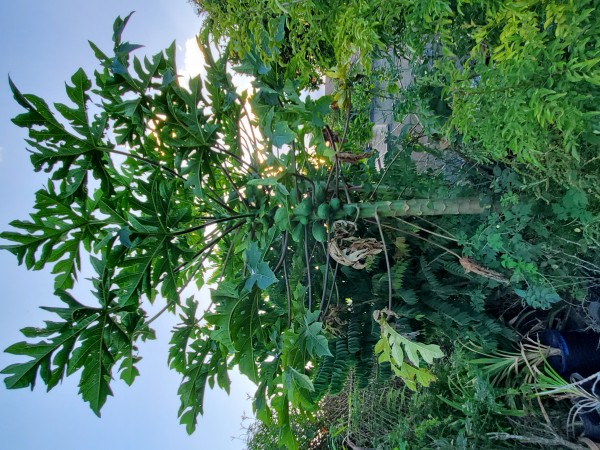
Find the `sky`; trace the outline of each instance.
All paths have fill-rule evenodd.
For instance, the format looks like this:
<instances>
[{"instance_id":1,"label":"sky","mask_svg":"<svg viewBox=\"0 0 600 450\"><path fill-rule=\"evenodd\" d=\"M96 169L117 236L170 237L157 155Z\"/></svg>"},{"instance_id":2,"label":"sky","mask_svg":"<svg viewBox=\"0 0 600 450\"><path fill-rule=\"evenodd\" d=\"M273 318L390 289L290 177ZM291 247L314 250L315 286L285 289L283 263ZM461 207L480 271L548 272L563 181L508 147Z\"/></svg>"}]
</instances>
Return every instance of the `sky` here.
<instances>
[{"instance_id":1,"label":"sky","mask_svg":"<svg viewBox=\"0 0 600 450\"><path fill-rule=\"evenodd\" d=\"M186 0L104 0L100 2L85 2L73 0L21 0L0 2L0 200L0 230L8 230L10 220L27 218L34 202L34 194L45 182L44 174L35 174L31 168L25 142L26 133L9 121L22 111L12 98L7 81L9 75L22 92L35 94L50 102L67 102L64 84L80 66L91 76L96 65L88 40L107 51L112 49L112 24L115 18L136 11L124 33L124 40L145 45L137 54L154 54L177 40L179 66L187 73L197 72L202 64L194 50L193 38L201 26L201 21ZM254 387L246 378L234 373L231 394L207 390L205 398L205 416L200 418L197 432L189 437L177 420L179 376L167 368L167 354L171 328L175 322L170 316L164 316L155 322L158 340L140 345L140 376L130 388L117 379L112 383L114 397L109 397L99 420L77 394L78 373L47 393L41 381L33 392L24 389L9 391L0 385L0 448L19 450L48 449L74 450L137 449L153 450L188 449L235 450L245 448L242 439L231 439L242 435L242 415L251 416L251 402L248 396L254 392ZM18 330L26 326L39 326L51 316L37 307L58 305L52 293L52 277L47 271L31 272L19 266L12 254L2 250L0 254L1 307L0 312L0 351L23 338ZM17 357L0 352L0 368L17 361ZM81 288L76 292L78 300L92 304L92 295ZM198 298L206 300L207 292L200 292Z\"/></svg>"}]
</instances>

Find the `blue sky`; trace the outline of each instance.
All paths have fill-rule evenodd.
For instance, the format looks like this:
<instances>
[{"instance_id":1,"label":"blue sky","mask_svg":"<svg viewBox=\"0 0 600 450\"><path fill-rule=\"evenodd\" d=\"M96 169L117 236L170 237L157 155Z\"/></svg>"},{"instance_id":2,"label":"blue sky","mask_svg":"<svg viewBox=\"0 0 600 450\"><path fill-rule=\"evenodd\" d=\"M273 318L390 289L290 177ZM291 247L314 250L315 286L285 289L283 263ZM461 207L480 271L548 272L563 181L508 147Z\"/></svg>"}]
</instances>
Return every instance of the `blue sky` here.
<instances>
[{"instance_id":1,"label":"blue sky","mask_svg":"<svg viewBox=\"0 0 600 450\"><path fill-rule=\"evenodd\" d=\"M179 65L183 67L185 43L197 33L201 23L186 0L104 0L100 2L86 2L71 0L19 0L0 3L0 182L0 230L6 230L11 219L26 219L33 203L33 195L45 182L44 176L32 171L24 142L25 132L12 124L9 120L22 111L11 97L7 81L9 74L22 92L37 94L49 102L65 101L64 84L80 66L92 75L95 62L87 41L91 40L104 49L111 50L112 24L116 16L136 11L125 33L125 40L147 46L139 52L153 54L166 47L175 39L180 51ZM244 449L243 441L230 439L243 434L240 425L242 413L251 414L251 404L246 395L253 392L253 386L243 377L235 376L230 397L220 391L208 391L205 400L205 416L200 419L199 431L190 437L178 423L177 417L179 376L167 368L166 359L172 319L163 316L156 324L158 340L140 346L141 375L131 388L116 380L113 386L115 396L109 399L103 410L102 419L97 418L77 394L77 374L47 394L40 383L33 392L26 390L9 391L0 386L0 447L15 450L59 449L63 450L130 449L164 450L177 449ZM46 272L30 272L16 265L16 259L7 252L0 252L0 280L2 284L0 323L0 349L23 339L18 330L25 326L39 325L50 316L37 306L58 304L52 294L52 277ZM0 367L16 362L14 356L0 353ZM91 301L91 295L80 289L77 294L81 301Z\"/></svg>"}]
</instances>

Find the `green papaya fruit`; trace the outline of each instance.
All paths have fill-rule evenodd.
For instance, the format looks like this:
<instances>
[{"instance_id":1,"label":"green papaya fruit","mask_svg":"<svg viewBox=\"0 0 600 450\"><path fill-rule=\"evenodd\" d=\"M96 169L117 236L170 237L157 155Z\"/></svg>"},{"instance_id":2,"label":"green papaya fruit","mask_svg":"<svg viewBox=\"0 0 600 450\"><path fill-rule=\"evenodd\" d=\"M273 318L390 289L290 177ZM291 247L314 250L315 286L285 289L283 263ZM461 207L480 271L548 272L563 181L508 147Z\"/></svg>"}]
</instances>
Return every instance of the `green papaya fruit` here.
<instances>
[{"instance_id":1,"label":"green papaya fruit","mask_svg":"<svg viewBox=\"0 0 600 450\"><path fill-rule=\"evenodd\" d=\"M339 198L332 198L330 202L330 207L334 210L332 211L336 211L340 210L341 206L341 202L340 202Z\"/></svg>"},{"instance_id":2,"label":"green papaya fruit","mask_svg":"<svg viewBox=\"0 0 600 450\"><path fill-rule=\"evenodd\" d=\"M329 217L331 213L331 207L326 203L321 203L318 208L317 211L317 215L320 219L327 220Z\"/></svg>"},{"instance_id":3,"label":"green papaya fruit","mask_svg":"<svg viewBox=\"0 0 600 450\"><path fill-rule=\"evenodd\" d=\"M308 217L312 212L313 207L312 200L312 199L308 197L306 198L305 198L296 206L294 210L294 214L297 216L303 216Z\"/></svg>"},{"instance_id":4,"label":"green papaya fruit","mask_svg":"<svg viewBox=\"0 0 600 450\"><path fill-rule=\"evenodd\" d=\"M326 242L327 240L327 232L325 226L320 222L315 222L317 221L313 222L312 231L313 236L317 242Z\"/></svg>"},{"instance_id":5,"label":"green papaya fruit","mask_svg":"<svg viewBox=\"0 0 600 450\"><path fill-rule=\"evenodd\" d=\"M291 233L292 239L296 242L300 242L304 235L304 226L300 223L298 223L294 228Z\"/></svg>"},{"instance_id":6,"label":"green papaya fruit","mask_svg":"<svg viewBox=\"0 0 600 450\"><path fill-rule=\"evenodd\" d=\"M346 218L346 212L342 209L339 210L334 212L333 217L334 220L340 220Z\"/></svg>"},{"instance_id":7,"label":"green papaya fruit","mask_svg":"<svg viewBox=\"0 0 600 450\"><path fill-rule=\"evenodd\" d=\"M318 205L324 202L326 198L326 194L324 186L322 183L318 183L316 184L315 185L315 199Z\"/></svg>"}]
</instances>

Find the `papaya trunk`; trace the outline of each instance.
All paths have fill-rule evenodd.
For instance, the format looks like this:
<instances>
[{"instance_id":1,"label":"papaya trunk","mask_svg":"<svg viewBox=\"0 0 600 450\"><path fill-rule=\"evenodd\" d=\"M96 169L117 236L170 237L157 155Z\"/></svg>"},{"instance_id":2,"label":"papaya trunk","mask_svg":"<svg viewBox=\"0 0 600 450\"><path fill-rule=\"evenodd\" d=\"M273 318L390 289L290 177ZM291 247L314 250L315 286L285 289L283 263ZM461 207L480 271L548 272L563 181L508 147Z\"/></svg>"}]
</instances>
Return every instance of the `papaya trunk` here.
<instances>
[{"instance_id":1,"label":"papaya trunk","mask_svg":"<svg viewBox=\"0 0 600 450\"><path fill-rule=\"evenodd\" d=\"M376 214L380 217L409 216L459 214L481 214L490 208L490 204L486 204L478 197L463 198L442 200L422 199L416 199L347 204L342 207L348 216L356 217L358 209L358 218L374 218Z\"/></svg>"}]
</instances>

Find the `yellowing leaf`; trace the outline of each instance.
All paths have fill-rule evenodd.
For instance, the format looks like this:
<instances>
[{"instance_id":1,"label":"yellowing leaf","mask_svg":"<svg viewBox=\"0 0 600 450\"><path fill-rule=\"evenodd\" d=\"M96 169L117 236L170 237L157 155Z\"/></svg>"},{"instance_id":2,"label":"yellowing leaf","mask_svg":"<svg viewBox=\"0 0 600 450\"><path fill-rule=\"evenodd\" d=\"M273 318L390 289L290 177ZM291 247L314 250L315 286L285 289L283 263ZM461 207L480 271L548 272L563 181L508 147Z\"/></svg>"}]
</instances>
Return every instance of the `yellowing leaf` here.
<instances>
[{"instance_id":1,"label":"yellowing leaf","mask_svg":"<svg viewBox=\"0 0 600 450\"><path fill-rule=\"evenodd\" d=\"M381 311L377 311L372 315L379 321L381 328L381 337L373 349L378 357L378 362L390 362L393 371L395 375L403 379L406 385L410 389L415 390L418 385L428 386L436 377L428 370L424 368L420 368L421 361L428 364L432 364L435 359L443 357L443 353L438 345L432 344L425 344L409 340L400 334L387 322L387 317L391 314L386 310Z\"/></svg>"}]
</instances>

